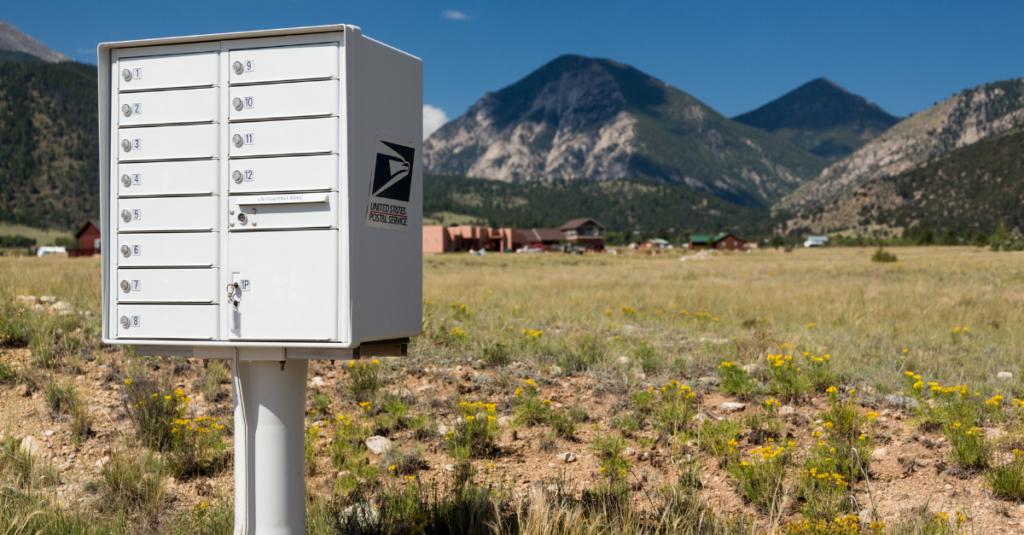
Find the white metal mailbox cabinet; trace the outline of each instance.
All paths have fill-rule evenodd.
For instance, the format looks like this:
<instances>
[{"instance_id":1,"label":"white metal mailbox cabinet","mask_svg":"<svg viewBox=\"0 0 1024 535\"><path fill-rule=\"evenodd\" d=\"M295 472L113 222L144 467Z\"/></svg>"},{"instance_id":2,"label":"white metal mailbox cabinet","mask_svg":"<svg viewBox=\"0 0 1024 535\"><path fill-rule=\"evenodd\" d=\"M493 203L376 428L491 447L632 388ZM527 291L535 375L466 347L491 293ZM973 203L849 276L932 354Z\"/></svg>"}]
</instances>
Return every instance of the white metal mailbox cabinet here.
<instances>
[{"instance_id":1,"label":"white metal mailbox cabinet","mask_svg":"<svg viewBox=\"0 0 1024 535\"><path fill-rule=\"evenodd\" d=\"M99 48L100 176L103 246L103 336L105 343L137 345L137 350L215 358L232 358L235 348L284 348L289 358L346 358L370 351L394 351L398 343L421 332L422 263L420 241L422 222L422 61L364 36L356 26L337 25L100 44Z\"/></svg>"}]
</instances>

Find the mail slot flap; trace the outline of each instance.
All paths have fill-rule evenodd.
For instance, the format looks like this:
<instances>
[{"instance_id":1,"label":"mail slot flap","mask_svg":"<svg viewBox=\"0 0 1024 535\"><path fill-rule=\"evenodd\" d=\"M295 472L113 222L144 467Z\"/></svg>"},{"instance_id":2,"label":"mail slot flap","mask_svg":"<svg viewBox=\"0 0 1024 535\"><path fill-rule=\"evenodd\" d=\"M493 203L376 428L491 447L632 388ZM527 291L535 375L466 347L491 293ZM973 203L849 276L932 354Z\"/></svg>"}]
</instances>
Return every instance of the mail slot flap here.
<instances>
[{"instance_id":1,"label":"mail slot flap","mask_svg":"<svg viewBox=\"0 0 1024 535\"><path fill-rule=\"evenodd\" d=\"M216 337L219 329L218 313L219 309L217 305L133 304L118 304L115 319L118 339L151 339L155 338L166 339L197 339L208 340Z\"/></svg>"},{"instance_id":2,"label":"mail slot flap","mask_svg":"<svg viewBox=\"0 0 1024 535\"><path fill-rule=\"evenodd\" d=\"M124 163L117 165L118 175L117 181L118 195L122 197L135 196L180 195L207 195L219 191L217 179L219 174L219 164L217 160L190 161L135 163Z\"/></svg>"},{"instance_id":3,"label":"mail slot flap","mask_svg":"<svg viewBox=\"0 0 1024 535\"><path fill-rule=\"evenodd\" d=\"M111 252L119 267L172 266L190 266L205 267L219 265L219 233L213 232L192 233L117 234L117 250Z\"/></svg>"},{"instance_id":4,"label":"mail slot flap","mask_svg":"<svg viewBox=\"0 0 1024 535\"><path fill-rule=\"evenodd\" d=\"M124 126L212 122L218 119L217 107L218 90L213 88L165 91L121 93L118 97L119 103L117 112L118 124Z\"/></svg>"},{"instance_id":5,"label":"mail slot flap","mask_svg":"<svg viewBox=\"0 0 1024 535\"><path fill-rule=\"evenodd\" d=\"M116 291L118 302L126 302L207 303L217 303L222 292L218 291L219 287L218 268L178 269L138 269L122 268L117 271Z\"/></svg>"},{"instance_id":6,"label":"mail slot flap","mask_svg":"<svg viewBox=\"0 0 1024 535\"><path fill-rule=\"evenodd\" d=\"M231 66L229 77L231 84L255 83L273 81L321 79L338 77L339 68L339 50L337 42L296 46L233 50L229 52L229 62Z\"/></svg>"},{"instance_id":7,"label":"mail slot flap","mask_svg":"<svg viewBox=\"0 0 1024 535\"><path fill-rule=\"evenodd\" d=\"M183 87L194 87L213 86L218 83L218 51L201 53L164 56L121 58L118 63L118 86L121 91L131 91Z\"/></svg>"},{"instance_id":8,"label":"mail slot flap","mask_svg":"<svg viewBox=\"0 0 1024 535\"><path fill-rule=\"evenodd\" d=\"M339 100L339 80L326 80L322 81L246 86L233 86L230 90L230 99L229 116L231 120L259 119L293 117L337 115Z\"/></svg>"},{"instance_id":9,"label":"mail slot flap","mask_svg":"<svg viewBox=\"0 0 1024 535\"><path fill-rule=\"evenodd\" d=\"M174 231L189 230L193 231L210 230L216 229L218 209L218 197L214 196L199 197L122 198L118 200L117 222L119 231Z\"/></svg>"},{"instance_id":10,"label":"mail slot flap","mask_svg":"<svg viewBox=\"0 0 1024 535\"><path fill-rule=\"evenodd\" d=\"M325 190L338 189L339 177L338 154L293 157L233 159L229 163L231 179L229 183L230 193L246 193Z\"/></svg>"},{"instance_id":11,"label":"mail slot flap","mask_svg":"<svg viewBox=\"0 0 1024 535\"><path fill-rule=\"evenodd\" d=\"M229 128L230 146L231 157L249 156L326 153L335 152L338 147L338 117L326 118L232 123Z\"/></svg>"},{"instance_id":12,"label":"mail slot flap","mask_svg":"<svg viewBox=\"0 0 1024 535\"><path fill-rule=\"evenodd\" d=\"M118 128L117 148L119 161L134 161L213 158L219 156L218 141L219 124L205 124L203 125L169 126L133 128Z\"/></svg>"},{"instance_id":13,"label":"mail slot flap","mask_svg":"<svg viewBox=\"0 0 1024 535\"><path fill-rule=\"evenodd\" d=\"M324 192L322 193L287 194L274 194L258 196L240 196L230 198L231 210L236 213L232 216L232 231L247 230L313 228L329 228L338 226L338 192Z\"/></svg>"}]
</instances>

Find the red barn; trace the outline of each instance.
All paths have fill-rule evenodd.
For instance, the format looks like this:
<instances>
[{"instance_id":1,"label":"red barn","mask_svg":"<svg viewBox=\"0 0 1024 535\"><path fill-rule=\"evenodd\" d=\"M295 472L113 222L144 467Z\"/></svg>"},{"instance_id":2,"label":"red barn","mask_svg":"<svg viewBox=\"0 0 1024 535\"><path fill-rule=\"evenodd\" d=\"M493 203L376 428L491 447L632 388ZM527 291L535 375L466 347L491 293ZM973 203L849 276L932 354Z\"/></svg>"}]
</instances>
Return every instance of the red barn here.
<instances>
[{"instance_id":1,"label":"red barn","mask_svg":"<svg viewBox=\"0 0 1024 535\"><path fill-rule=\"evenodd\" d=\"M74 236L78 241L78 248L67 250L69 257L90 256L100 253L101 244L101 232L99 220L88 220Z\"/></svg>"}]
</instances>

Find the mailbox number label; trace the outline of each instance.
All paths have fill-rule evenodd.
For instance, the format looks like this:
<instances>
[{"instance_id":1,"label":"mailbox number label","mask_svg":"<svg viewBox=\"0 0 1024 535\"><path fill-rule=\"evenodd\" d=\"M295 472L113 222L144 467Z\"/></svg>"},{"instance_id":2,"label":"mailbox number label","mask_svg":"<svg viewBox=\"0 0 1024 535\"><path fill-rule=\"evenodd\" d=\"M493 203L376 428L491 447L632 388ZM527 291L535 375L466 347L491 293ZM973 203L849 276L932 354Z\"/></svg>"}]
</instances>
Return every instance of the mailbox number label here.
<instances>
[{"instance_id":1,"label":"mailbox number label","mask_svg":"<svg viewBox=\"0 0 1024 535\"><path fill-rule=\"evenodd\" d=\"M248 280L240 280L239 282L239 286L241 290L241 291L245 292L250 290L250 281Z\"/></svg>"},{"instance_id":2,"label":"mailbox number label","mask_svg":"<svg viewBox=\"0 0 1024 535\"><path fill-rule=\"evenodd\" d=\"M132 245L131 247L133 256L140 256L141 254L141 245Z\"/></svg>"},{"instance_id":3,"label":"mailbox number label","mask_svg":"<svg viewBox=\"0 0 1024 535\"><path fill-rule=\"evenodd\" d=\"M132 106L132 112L135 116L142 113L141 108L141 103L133 103Z\"/></svg>"},{"instance_id":4,"label":"mailbox number label","mask_svg":"<svg viewBox=\"0 0 1024 535\"><path fill-rule=\"evenodd\" d=\"M250 145L254 144L254 134L250 133L245 133L247 134L243 134L243 143L246 145Z\"/></svg>"},{"instance_id":5,"label":"mailbox number label","mask_svg":"<svg viewBox=\"0 0 1024 535\"><path fill-rule=\"evenodd\" d=\"M132 72L133 78L136 79L141 79L142 77L142 69L140 68L134 68Z\"/></svg>"},{"instance_id":6,"label":"mailbox number label","mask_svg":"<svg viewBox=\"0 0 1024 535\"><path fill-rule=\"evenodd\" d=\"M141 174L132 174L131 177L131 181L132 185L141 185Z\"/></svg>"},{"instance_id":7,"label":"mailbox number label","mask_svg":"<svg viewBox=\"0 0 1024 535\"><path fill-rule=\"evenodd\" d=\"M132 280L131 283L131 291L140 291L141 289L141 281L139 280Z\"/></svg>"},{"instance_id":8,"label":"mailbox number label","mask_svg":"<svg viewBox=\"0 0 1024 535\"><path fill-rule=\"evenodd\" d=\"M132 219L135 220L141 220L141 209L133 209L132 212Z\"/></svg>"},{"instance_id":9,"label":"mailbox number label","mask_svg":"<svg viewBox=\"0 0 1024 535\"><path fill-rule=\"evenodd\" d=\"M243 98L243 102L244 108L249 109L255 108L254 107L254 97L250 96Z\"/></svg>"},{"instance_id":10,"label":"mailbox number label","mask_svg":"<svg viewBox=\"0 0 1024 535\"><path fill-rule=\"evenodd\" d=\"M253 170L243 170L243 181L248 182L252 182L254 179L254 174Z\"/></svg>"},{"instance_id":11,"label":"mailbox number label","mask_svg":"<svg viewBox=\"0 0 1024 535\"><path fill-rule=\"evenodd\" d=\"M141 323L140 316L131 316L131 326L135 328L141 327Z\"/></svg>"},{"instance_id":12,"label":"mailbox number label","mask_svg":"<svg viewBox=\"0 0 1024 535\"><path fill-rule=\"evenodd\" d=\"M252 60L246 60L244 63L244 71L247 72L252 72L255 70L254 67L254 61Z\"/></svg>"},{"instance_id":13,"label":"mailbox number label","mask_svg":"<svg viewBox=\"0 0 1024 535\"><path fill-rule=\"evenodd\" d=\"M141 150L141 140L140 138L136 138L131 141L133 150Z\"/></svg>"}]
</instances>

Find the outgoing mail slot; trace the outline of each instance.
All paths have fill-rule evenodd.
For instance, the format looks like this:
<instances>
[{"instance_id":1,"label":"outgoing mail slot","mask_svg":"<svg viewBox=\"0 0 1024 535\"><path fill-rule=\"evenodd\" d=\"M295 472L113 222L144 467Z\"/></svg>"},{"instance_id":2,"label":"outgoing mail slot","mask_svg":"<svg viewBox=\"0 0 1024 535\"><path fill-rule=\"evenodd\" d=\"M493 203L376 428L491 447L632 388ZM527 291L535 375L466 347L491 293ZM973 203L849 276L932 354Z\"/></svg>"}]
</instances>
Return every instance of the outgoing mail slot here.
<instances>
[{"instance_id":1,"label":"outgoing mail slot","mask_svg":"<svg viewBox=\"0 0 1024 535\"><path fill-rule=\"evenodd\" d=\"M205 268L201 269L118 269L115 292L119 303L161 302L166 303L217 303L220 295L218 273L217 269Z\"/></svg>"},{"instance_id":2,"label":"outgoing mail slot","mask_svg":"<svg viewBox=\"0 0 1024 535\"><path fill-rule=\"evenodd\" d=\"M117 217L118 231L192 231L213 230L216 226L218 210L218 197L212 196L199 197L133 198L119 199Z\"/></svg>"},{"instance_id":3,"label":"outgoing mail slot","mask_svg":"<svg viewBox=\"0 0 1024 535\"><path fill-rule=\"evenodd\" d=\"M338 192L292 194L288 193L232 197L230 203L233 215L229 216L232 231L240 230L319 228L337 227L338 222L337 210Z\"/></svg>"},{"instance_id":4,"label":"outgoing mail slot","mask_svg":"<svg viewBox=\"0 0 1024 535\"><path fill-rule=\"evenodd\" d=\"M218 81L218 64L219 52L207 52L205 53L127 58L121 58L118 63L116 75L120 92L164 88L191 87L208 87L216 85Z\"/></svg>"},{"instance_id":5,"label":"outgoing mail slot","mask_svg":"<svg viewBox=\"0 0 1024 535\"><path fill-rule=\"evenodd\" d=\"M328 153L336 151L338 146L338 118L327 118L275 121L232 123L229 128L230 153L231 157L246 156Z\"/></svg>"},{"instance_id":6,"label":"outgoing mail slot","mask_svg":"<svg viewBox=\"0 0 1024 535\"><path fill-rule=\"evenodd\" d=\"M338 43L322 43L322 44L282 47L235 50L229 52L230 73L229 77L231 85L273 81L324 79L337 77L339 68L339 52Z\"/></svg>"},{"instance_id":7,"label":"outgoing mail slot","mask_svg":"<svg viewBox=\"0 0 1024 535\"><path fill-rule=\"evenodd\" d=\"M149 339L153 338L172 339L197 339L208 340L216 337L219 329L218 313L219 309L218 305L183 305L119 304L116 308L116 315L110 319L116 323L118 339Z\"/></svg>"},{"instance_id":8,"label":"outgoing mail slot","mask_svg":"<svg viewBox=\"0 0 1024 535\"><path fill-rule=\"evenodd\" d=\"M116 146L119 161L135 161L181 159L215 158L218 154L218 137L219 125L215 124L199 125L131 128L119 128Z\"/></svg>"},{"instance_id":9,"label":"outgoing mail slot","mask_svg":"<svg viewBox=\"0 0 1024 535\"><path fill-rule=\"evenodd\" d=\"M208 195L218 191L219 162L215 160L135 163L123 163L117 166L116 182L119 196L195 195Z\"/></svg>"},{"instance_id":10,"label":"outgoing mail slot","mask_svg":"<svg viewBox=\"0 0 1024 535\"><path fill-rule=\"evenodd\" d=\"M247 86L235 86L231 88L229 102L229 116L231 120L238 120L338 115L339 80L326 80L324 81Z\"/></svg>"},{"instance_id":11,"label":"outgoing mail slot","mask_svg":"<svg viewBox=\"0 0 1024 535\"><path fill-rule=\"evenodd\" d=\"M118 124L122 126L132 126L162 124L212 122L217 119L217 100L218 90L214 88L132 93L120 93L117 112Z\"/></svg>"},{"instance_id":12,"label":"outgoing mail slot","mask_svg":"<svg viewBox=\"0 0 1024 535\"><path fill-rule=\"evenodd\" d=\"M232 159L229 164L229 192L234 193L308 191L337 189L339 180L338 155L331 155L268 158Z\"/></svg>"},{"instance_id":13,"label":"outgoing mail slot","mask_svg":"<svg viewBox=\"0 0 1024 535\"><path fill-rule=\"evenodd\" d=\"M117 249L111 252L119 268L128 267L169 266L184 267L206 267L219 265L219 233L208 232L206 233L190 233L118 234L117 239Z\"/></svg>"}]
</instances>

